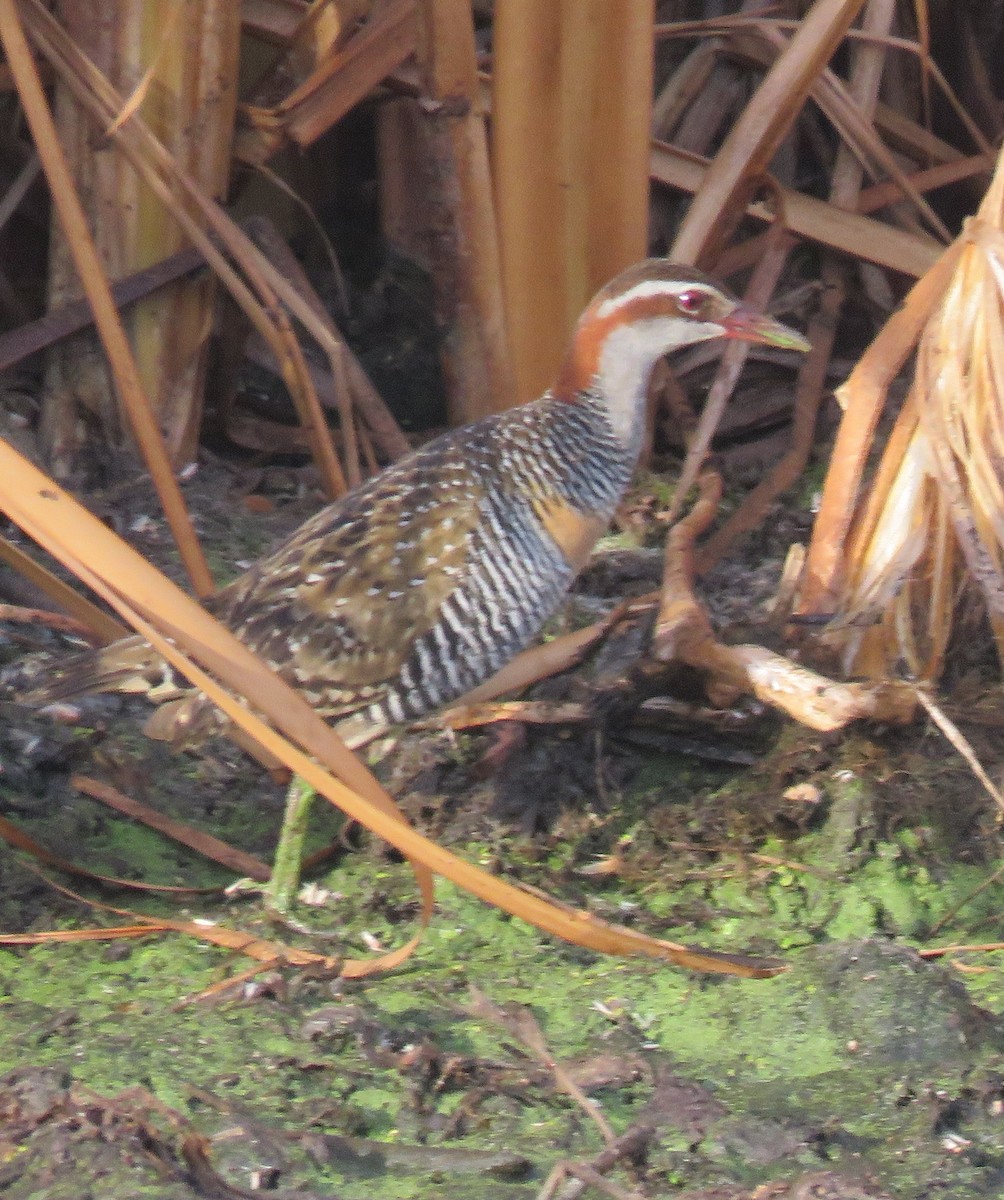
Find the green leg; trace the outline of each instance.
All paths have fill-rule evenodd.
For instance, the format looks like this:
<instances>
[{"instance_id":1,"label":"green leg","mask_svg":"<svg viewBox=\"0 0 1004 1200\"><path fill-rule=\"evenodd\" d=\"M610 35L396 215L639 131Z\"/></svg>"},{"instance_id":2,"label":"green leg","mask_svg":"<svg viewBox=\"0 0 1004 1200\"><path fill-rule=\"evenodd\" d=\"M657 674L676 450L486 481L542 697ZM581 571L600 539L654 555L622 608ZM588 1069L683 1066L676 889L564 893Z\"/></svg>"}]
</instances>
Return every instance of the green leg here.
<instances>
[{"instance_id":1,"label":"green leg","mask_svg":"<svg viewBox=\"0 0 1004 1200\"><path fill-rule=\"evenodd\" d=\"M287 791L285 811L273 862L272 875L263 892L266 908L284 917L291 909L299 888L303 846L309 814L316 792L305 780L298 776L294 776Z\"/></svg>"}]
</instances>

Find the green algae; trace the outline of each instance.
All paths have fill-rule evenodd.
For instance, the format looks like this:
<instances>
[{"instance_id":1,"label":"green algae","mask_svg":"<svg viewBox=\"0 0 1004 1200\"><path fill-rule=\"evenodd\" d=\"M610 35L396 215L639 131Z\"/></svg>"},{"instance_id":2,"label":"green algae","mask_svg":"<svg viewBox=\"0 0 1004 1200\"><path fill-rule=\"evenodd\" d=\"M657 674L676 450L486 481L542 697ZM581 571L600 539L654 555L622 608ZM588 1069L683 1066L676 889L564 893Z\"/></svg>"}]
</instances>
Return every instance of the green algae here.
<instances>
[{"instance_id":1,"label":"green algae","mask_svg":"<svg viewBox=\"0 0 1004 1200\"><path fill-rule=\"evenodd\" d=\"M993 1012L1004 1010L1004 974L992 958L979 959L979 974L963 976L919 960L908 948L943 921L955 942L997 918L1003 897L983 866L955 857L952 829L918 822L885 828L877 818L874 790L846 768L820 772L821 817L793 837L761 831L765 782L663 761L650 762L633 789L601 823L570 827L547 844L506 834L456 847L470 861L493 862L606 917L676 941L783 956L791 969L771 981L694 976L645 959L601 958L550 938L441 883L433 923L413 960L388 977L346 985L292 973L273 990L213 1003L183 1001L244 967L233 955L180 936L160 935L134 942L54 945L0 952L0 1074L27 1063L58 1068L103 1096L141 1085L213 1140L213 1161L234 1183L246 1187L259 1155L223 1135L235 1123L273 1131L283 1187L324 1187L344 1196L416 1197L470 1195L470 1179L413 1165L317 1160L300 1143L305 1130L401 1145L437 1144L437 1131L462 1110L464 1087L431 1089L393 1064L402 1046L429 1044L445 1059L519 1066L527 1052L508 1033L465 1010L472 983L495 1003L529 1005L555 1058L565 1062L609 1053L673 1067L727 1110L695 1131L666 1126L653 1153L651 1182L668 1188L728 1180L754 1182L825 1160L838 1166L866 1162L890 1189L909 1197L915 1179L991 1196L1002 1142L989 1099L1003 1043L994 1020L980 1021L972 1000ZM484 1098L460 1139L442 1143L478 1151L516 1150L537 1164L530 1180L477 1180L478 1195L530 1197L557 1155L588 1157L601 1149L596 1131L568 1099L534 1083L516 1097L501 1092ZM330 951L363 954L369 937L393 946L407 936L418 905L409 869L371 848L348 856L319 881L331 891L326 907L306 914L336 937ZM221 877L148 833L87 808L76 832L96 859L170 882ZM277 794L264 817L259 798L216 796L210 820L266 843L282 808ZM618 1132L638 1118L653 1093L644 1069L635 1080L599 1090L603 1111ZM256 906L147 900L146 910L212 918L256 929ZM931 1110L947 1103L946 1096L966 1115L957 1121L980 1154L946 1154ZM201 769L189 763L165 787L164 806L181 810L186 794L207 784ZM616 847L624 869L608 879L580 875L579 870ZM674 849L682 834L715 846L707 855Z\"/></svg>"}]
</instances>

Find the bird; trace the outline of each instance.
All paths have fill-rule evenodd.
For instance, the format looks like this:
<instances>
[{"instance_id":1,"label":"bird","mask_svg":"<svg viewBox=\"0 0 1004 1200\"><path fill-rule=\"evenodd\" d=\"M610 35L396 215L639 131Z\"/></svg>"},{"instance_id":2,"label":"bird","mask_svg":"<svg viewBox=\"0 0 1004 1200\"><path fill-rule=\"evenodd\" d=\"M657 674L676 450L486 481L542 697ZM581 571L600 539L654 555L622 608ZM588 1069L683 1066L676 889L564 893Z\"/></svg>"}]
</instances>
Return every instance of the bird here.
<instances>
[{"instance_id":1,"label":"bird","mask_svg":"<svg viewBox=\"0 0 1004 1200\"><path fill-rule=\"evenodd\" d=\"M206 602L208 608L328 720L337 723L354 714L380 728L423 718L486 681L538 635L607 528L635 470L644 439L647 390L654 365L670 351L712 339L737 339L804 352L810 344L796 331L746 306L704 273L663 259L647 259L624 270L594 296L576 324L554 384L539 398L445 433L392 464L310 518L285 541ZM78 656L25 699L38 706L96 691L142 690L168 678L168 667L138 635ZM207 697L194 691L173 705L158 734L184 746L222 727L222 718Z\"/></svg>"}]
</instances>

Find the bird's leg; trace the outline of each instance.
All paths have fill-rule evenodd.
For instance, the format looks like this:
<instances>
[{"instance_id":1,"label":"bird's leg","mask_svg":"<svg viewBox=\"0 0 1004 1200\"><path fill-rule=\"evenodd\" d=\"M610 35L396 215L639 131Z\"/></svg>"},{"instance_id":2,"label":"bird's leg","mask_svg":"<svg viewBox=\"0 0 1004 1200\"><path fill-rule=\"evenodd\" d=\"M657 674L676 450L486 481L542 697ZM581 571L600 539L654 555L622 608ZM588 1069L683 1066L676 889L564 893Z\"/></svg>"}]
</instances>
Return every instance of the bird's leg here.
<instances>
[{"instance_id":1,"label":"bird's leg","mask_svg":"<svg viewBox=\"0 0 1004 1200\"><path fill-rule=\"evenodd\" d=\"M309 813L316 795L314 788L300 776L294 774L287 791L284 815L273 860L272 875L263 890L264 903L269 912L285 917L293 905L299 888L303 846L305 838Z\"/></svg>"},{"instance_id":2,"label":"bird's leg","mask_svg":"<svg viewBox=\"0 0 1004 1200\"><path fill-rule=\"evenodd\" d=\"M309 814L317 792L302 776L293 775L286 794L285 809L273 859L272 873L266 884L247 879L239 880L227 889L228 894L260 893L267 914L303 932L319 936L317 932L304 928L288 917L298 894L302 864L302 855ZM356 750L388 733L389 726L367 717L354 722L351 716L338 724L338 732L350 749ZM350 820L343 830L342 837L353 824Z\"/></svg>"},{"instance_id":3,"label":"bird's leg","mask_svg":"<svg viewBox=\"0 0 1004 1200\"><path fill-rule=\"evenodd\" d=\"M299 888L303 847L309 814L316 793L312 786L300 776L294 775L287 790L285 809L274 856L271 875L267 883L244 877L227 887L227 895L261 894L267 914L290 924L288 915L294 903Z\"/></svg>"}]
</instances>

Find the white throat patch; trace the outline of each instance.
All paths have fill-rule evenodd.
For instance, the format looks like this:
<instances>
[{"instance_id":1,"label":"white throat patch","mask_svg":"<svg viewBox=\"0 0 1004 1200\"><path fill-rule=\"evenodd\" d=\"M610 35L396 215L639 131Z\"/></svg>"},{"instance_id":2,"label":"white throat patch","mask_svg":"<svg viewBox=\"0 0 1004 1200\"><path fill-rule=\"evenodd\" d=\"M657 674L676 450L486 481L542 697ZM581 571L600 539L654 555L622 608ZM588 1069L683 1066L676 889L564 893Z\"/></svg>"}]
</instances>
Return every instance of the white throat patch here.
<instances>
[{"instance_id":1,"label":"white throat patch","mask_svg":"<svg viewBox=\"0 0 1004 1200\"><path fill-rule=\"evenodd\" d=\"M654 317L616 327L605 338L599 358L597 383L607 406L610 422L618 438L633 451L640 449L644 426L646 392L653 367L660 357L680 346L720 337L725 331L718 323L690 321L667 317ZM649 289L665 290L663 285L644 283L616 300L618 306L627 298Z\"/></svg>"}]
</instances>

